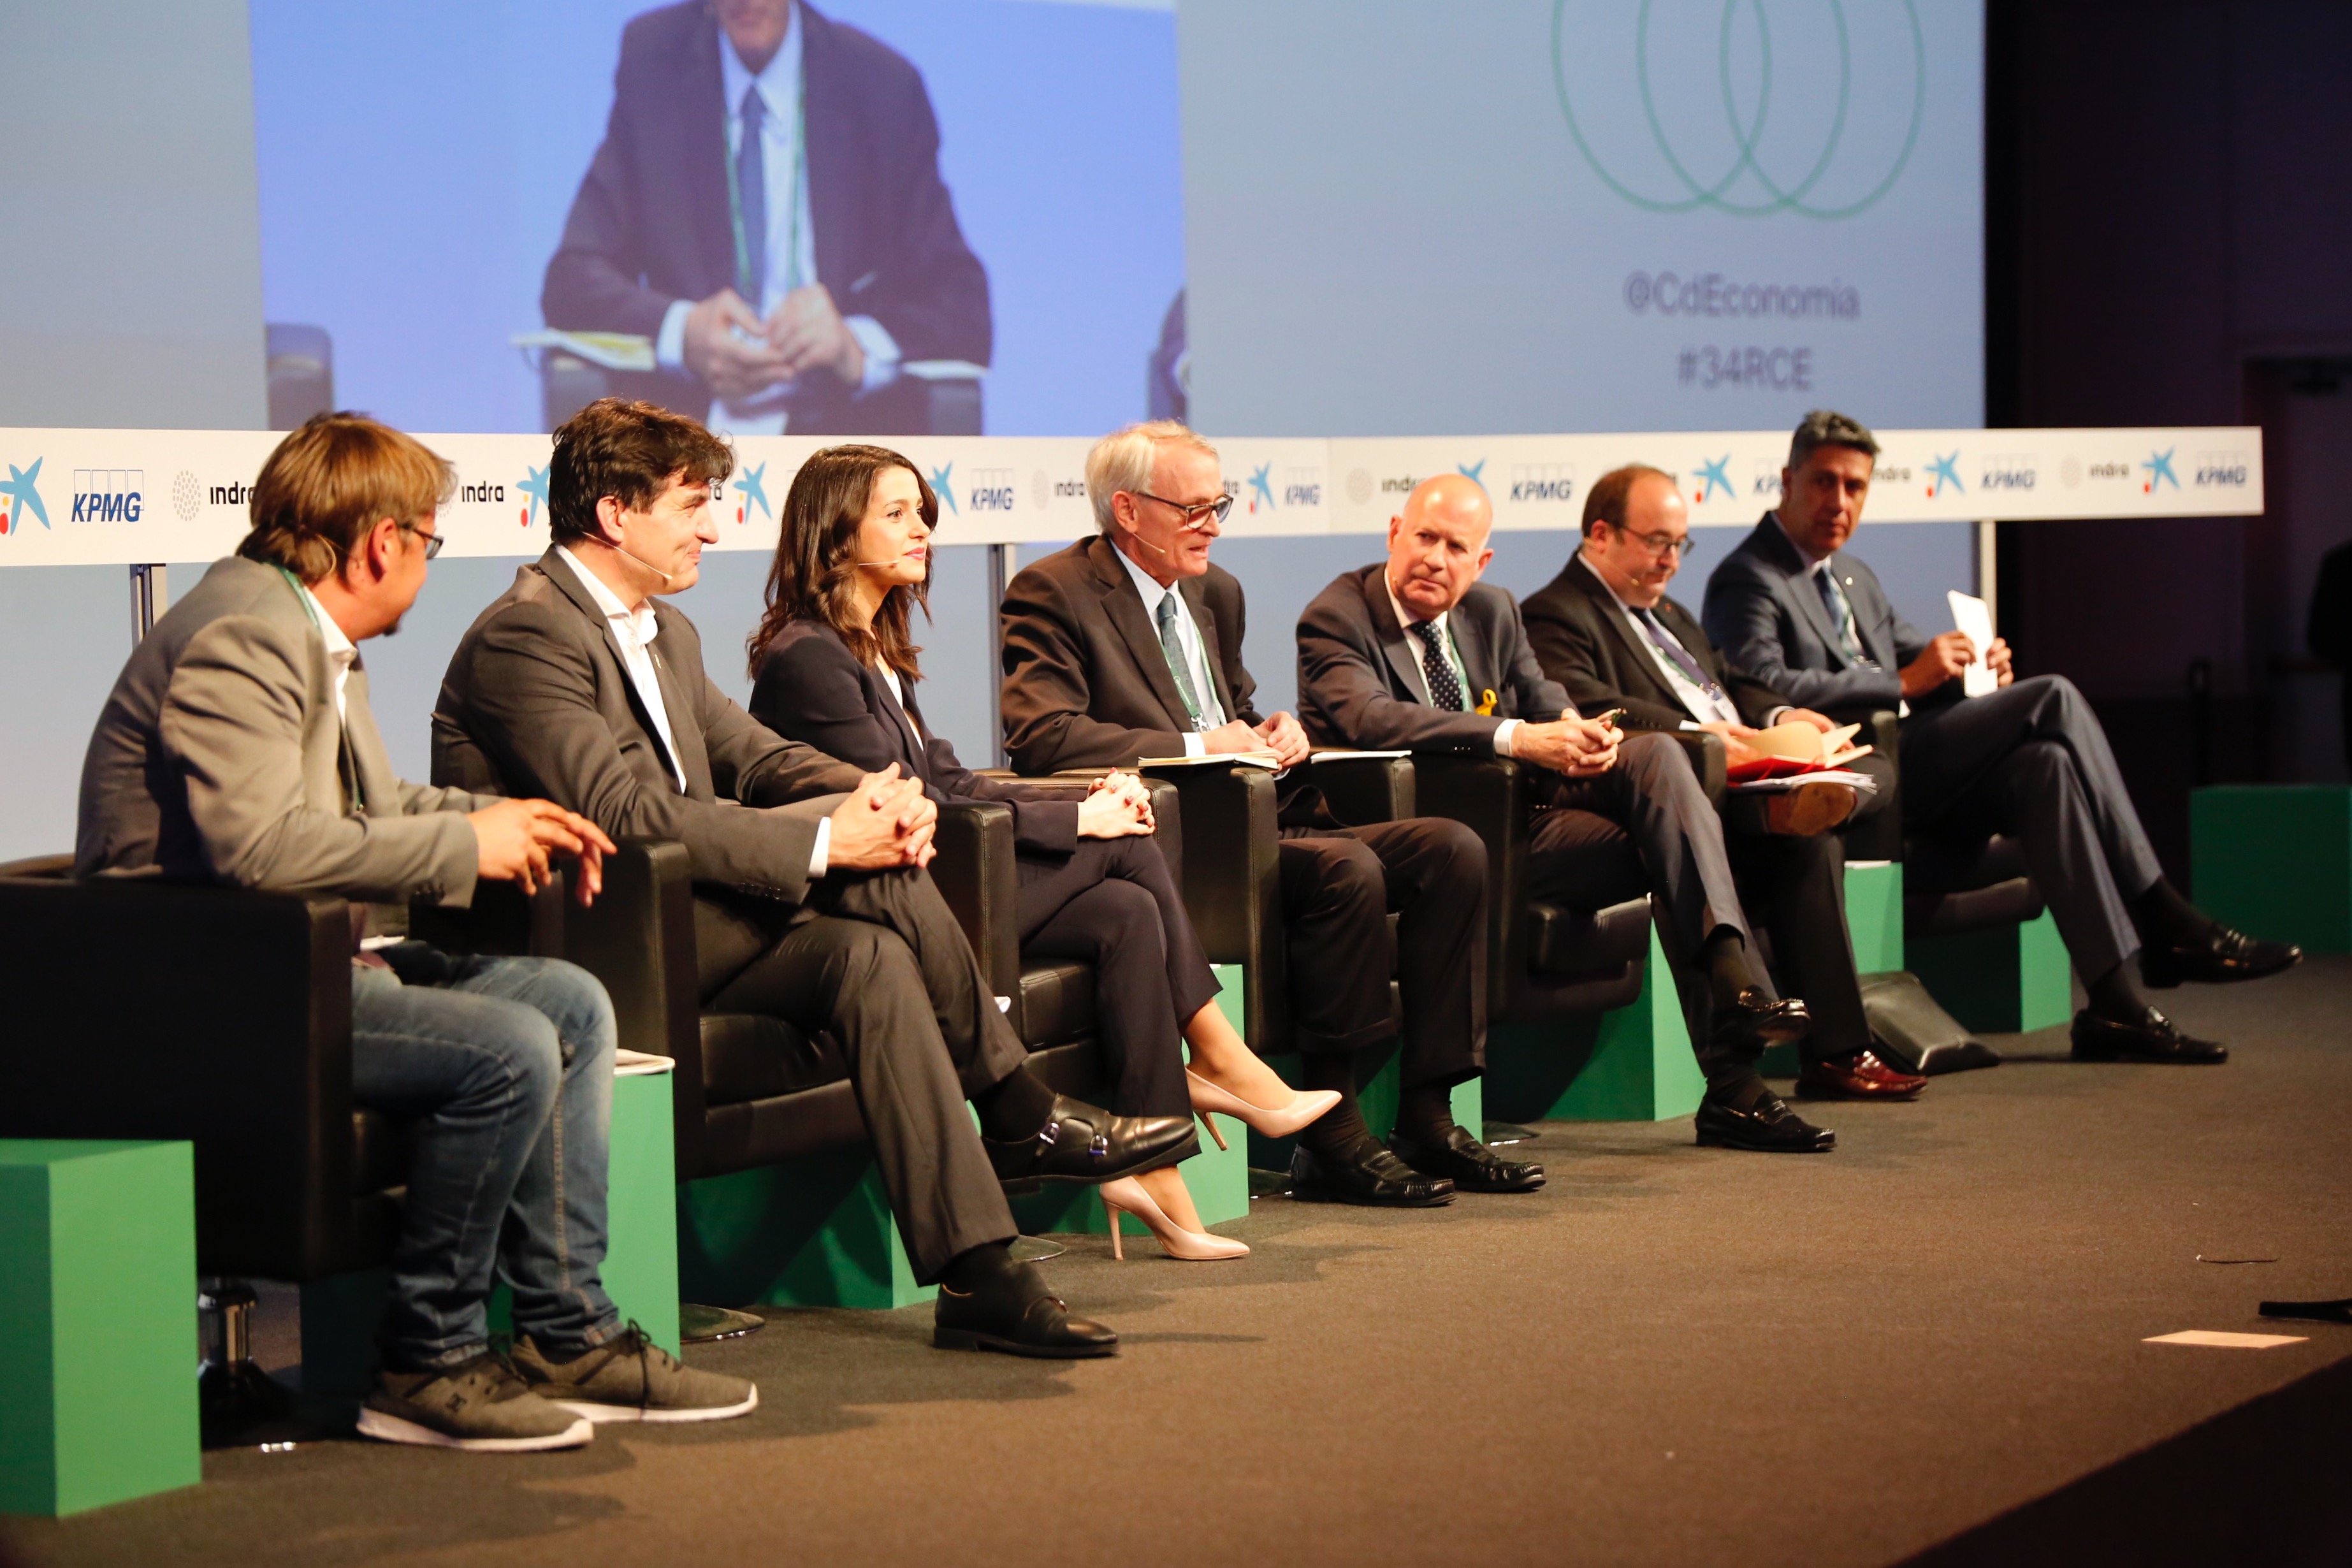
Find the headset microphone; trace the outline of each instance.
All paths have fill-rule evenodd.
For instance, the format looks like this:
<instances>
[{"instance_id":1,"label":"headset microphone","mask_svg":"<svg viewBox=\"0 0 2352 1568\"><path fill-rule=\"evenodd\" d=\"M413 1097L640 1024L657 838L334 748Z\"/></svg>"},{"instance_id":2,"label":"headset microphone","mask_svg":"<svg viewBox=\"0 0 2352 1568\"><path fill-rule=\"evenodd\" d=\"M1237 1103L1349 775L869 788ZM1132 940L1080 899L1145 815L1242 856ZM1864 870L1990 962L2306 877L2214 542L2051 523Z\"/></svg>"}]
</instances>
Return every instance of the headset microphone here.
<instances>
[{"instance_id":1,"label":"headset microphone","mask_svg":"<svg viewBox=\"0 0 2352 1568\"><path fill-rule=\"evenodd\" d=\"M671 574L637 556L614 542L611 546L614 551L661 578L666 586L676 579Z\"/></svg>"}]
</instances>

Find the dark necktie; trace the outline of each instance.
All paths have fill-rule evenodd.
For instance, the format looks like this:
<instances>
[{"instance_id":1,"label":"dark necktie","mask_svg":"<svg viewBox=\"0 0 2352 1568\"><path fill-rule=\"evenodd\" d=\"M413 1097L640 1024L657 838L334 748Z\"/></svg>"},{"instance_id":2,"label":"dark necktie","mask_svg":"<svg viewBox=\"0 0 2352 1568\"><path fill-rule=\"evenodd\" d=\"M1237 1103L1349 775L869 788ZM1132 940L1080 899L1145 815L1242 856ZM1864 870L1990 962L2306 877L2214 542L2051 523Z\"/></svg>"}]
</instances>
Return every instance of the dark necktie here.
<instances>
[{"instance_id":1,"label":"dark necktie","mask_svg":"<svg viewBox=\"0 0 2352 1568\"><path fill-rule=\"evenodd\" d=\"M1442 634L1435 622L1412 623L1406 628L1423 644L1422 662L1433 707L1448 711L1464 711L1465 707L1463 689L1439 639Z\"/></svg>"},{"instance_id":2,"label":"dark necktie","mask_svg":"<svg viewBox=\"0 0 2352 1568\"><path fill-rule=\"evenodd\" d=\"M1665 628L1650 607L1633 607L1633 613L1642 624L1652 640L1696 687L1711 700L1721 700L1725 696L1724 689L1678 639Z\"/></svg>"},{"instance_id":3,"label":"dark necktie","mask_svg":"<svg viewBox=\"0 0 2352 1568\"><path fill-rule=\"evenodd\" d=\"M743 227L742 274L737 280L737 292L756 312L761 309L766 268L767 222L763 147L761 134L764 106L756 84L747 88L741 105L737 174L740 215Z\"/></svg>"},{"instance_id":4,"label":"dark necktie","mask_svg":"<svg viewBox=\"0 0 2352 1568\"><path fill-rule=\"evenodd\" d=\"M1178 614L1177 595L1172 589L1165 593L1158 606L1157 620L1163 652L1196 731L1208 729L1202 704L1177 628Z\"/></svg>"},{"instance_id":5,"label":"dark necktie","mask_svg":"<svg viewBox=\"0 0 2352 1568\"><path fill-rule=\"evenodd\" d=\"M1861 645L1851 604L1835 580L1832 566L1826 564L1813 572L1816 585L1838 636L1840 645L1848 657L1861 663L1873 663Z\"/></svg>"}]
</instances>

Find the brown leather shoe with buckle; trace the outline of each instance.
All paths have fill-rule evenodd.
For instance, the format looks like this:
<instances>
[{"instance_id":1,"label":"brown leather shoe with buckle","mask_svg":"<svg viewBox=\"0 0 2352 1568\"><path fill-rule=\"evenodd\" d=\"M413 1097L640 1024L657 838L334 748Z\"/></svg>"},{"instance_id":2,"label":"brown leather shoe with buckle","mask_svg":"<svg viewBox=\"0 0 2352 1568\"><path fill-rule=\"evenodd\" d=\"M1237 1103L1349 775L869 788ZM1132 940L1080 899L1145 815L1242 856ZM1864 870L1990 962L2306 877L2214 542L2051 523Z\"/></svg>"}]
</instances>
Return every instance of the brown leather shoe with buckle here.
<instances>
[{"instance_id":1,"label":"brown leather shoe with buckle","mask_svg":"<svg viewBox=\"0 0 2352 1568\"><path fill-rule=\"evenodd\" d=\"M1857 803L1856 790L1850 784L1828 781L1803 784L1769 796L1765 804L1766 826L1774 834L1797 837L1811 837L1840 827L1852 816Z\"/></svg>"},{"instance_id":2,"label":"brown leather shoe with buckle","mask_svg":"<svg viewBox=\"0 0 2352 1568\"><path fill-rule=\"evenodd\" d=\"M1800 1068L1799 1091L1803 1097L1861 1100L1907 1100L1916 1099L1927 1084L1927 1077L1901 1072L1886 1065L1867 1048L1843 1056L1808 1061Z\"/></svg>"}]
</instances>

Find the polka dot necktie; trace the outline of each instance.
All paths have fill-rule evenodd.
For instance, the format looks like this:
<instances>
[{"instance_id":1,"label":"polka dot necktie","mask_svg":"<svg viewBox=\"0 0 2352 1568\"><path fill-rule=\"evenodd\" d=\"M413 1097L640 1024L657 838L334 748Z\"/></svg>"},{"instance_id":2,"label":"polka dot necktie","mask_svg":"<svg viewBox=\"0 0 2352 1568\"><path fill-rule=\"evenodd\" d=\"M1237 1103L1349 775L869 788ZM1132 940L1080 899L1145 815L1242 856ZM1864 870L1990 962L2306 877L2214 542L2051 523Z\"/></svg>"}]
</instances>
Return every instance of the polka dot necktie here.
<instances>
[{"instance_id":1,"label":"polka dot necktie","mask_svg":"<svg viewBox=\"0 0 2352 1568\"><path fill-rule=\"evenodd\" d=\"M1433 707L1448 711L1464 711L1465 707L1462 687L1438 639L1442 634L1435 622L1424 622L1410 624L1407 629L1423 643L1422 661Z\"/></svg>"}]
</instances>

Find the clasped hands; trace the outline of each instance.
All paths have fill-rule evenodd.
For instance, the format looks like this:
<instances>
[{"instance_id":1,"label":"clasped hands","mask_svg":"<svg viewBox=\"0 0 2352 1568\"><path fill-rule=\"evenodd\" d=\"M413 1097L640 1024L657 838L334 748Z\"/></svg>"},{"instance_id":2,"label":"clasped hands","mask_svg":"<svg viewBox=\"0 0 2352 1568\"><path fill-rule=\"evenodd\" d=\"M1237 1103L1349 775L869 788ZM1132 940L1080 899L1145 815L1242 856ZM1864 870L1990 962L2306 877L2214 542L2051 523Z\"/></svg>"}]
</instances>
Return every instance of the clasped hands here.
<instances>
[{"instance_id":1,"label":"clasped hands","mask_svg":"<svg viewBox=\"0 0 2352 1568\"><path fill-rule=\"evenodd\" d=\"M921 779L903 776L895 762L881 772L865 774L845 801L832 814L826 861L828 869L873 870L929 866L937 851L933 843L939 808L927 795Z\"/></svg>"},{"instance_id":2,"label":"clasped hands","mask_svg":"<svg viewBox=\"0 0 2352 1568\"><path fill-rule=\"evenodd\" d=\"M1521 721L1510 740L1512 756L1578 779L1605 773L1615 764L1623 733L1612 723L1564 713L1559 720L1542 722Z\"/></svg>"},{"instance_id":3,"label":"clasped hands","mask_svg":"<svg viewBox=\"0 0 2352 1568\"><path fill-rule=\"evenodd\" d=\"M766 321L730 288L692 305L686 319L682 353L687 367L721 400L738 403L815 369L829 369L854 388L863 383L866 368L865 351L823 284L810 284L790 291Z\"/></svg>"},{"instance_id":4,"label":"clasped hands","mask_svg":"<svg viewBox=\"0 0 2352 1568\"><path fill-rule=\"evenodd\" d=\"M1914 700L1932 691L1961 674L1977 658L1973 643L1965 634L1956 630L1936 636L1899 674L1902 697ZM2003 638L1996 637L1985 651L1985 661L1994 673L1998 686L2006 687L2013 681L2011 651Z\"/></svg>"},{"instance_id":5,"label":"clasped hands","mask_svg":"<svg viewBox=\"0 0 2352 1568\"><path fill-rule=\"evenodd\" d=\"M1307 760L1311 747L1303 728L1290 712L1278 712L1254 727L1236 719L1202 734L1205 752L1211 754L1229 754L1270 749L1276 755L1277 769L1286 770Z\"/></svg>"}]
</instances>

